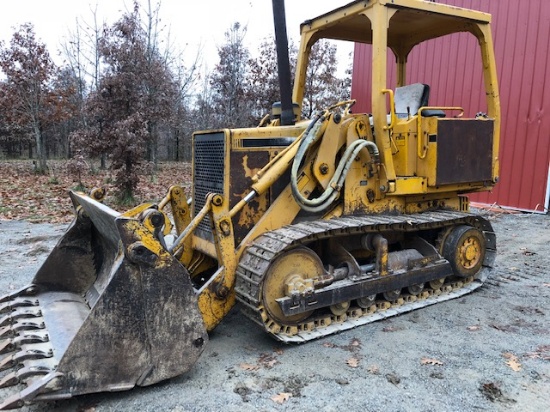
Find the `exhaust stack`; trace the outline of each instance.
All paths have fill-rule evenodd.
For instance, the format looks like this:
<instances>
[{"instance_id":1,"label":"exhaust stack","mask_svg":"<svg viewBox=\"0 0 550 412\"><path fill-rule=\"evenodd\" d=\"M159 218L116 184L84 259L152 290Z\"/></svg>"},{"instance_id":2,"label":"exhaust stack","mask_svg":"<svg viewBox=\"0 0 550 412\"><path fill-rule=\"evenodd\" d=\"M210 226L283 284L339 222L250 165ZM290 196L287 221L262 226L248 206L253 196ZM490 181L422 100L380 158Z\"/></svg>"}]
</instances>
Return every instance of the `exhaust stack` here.
<instances>
[{"instance_id":1,"label":"exhaust stack","mask_svg":"<svg viewBox=\"0 0 550 412\"><path fill-rule=\"evenodd\" d=\"M278 71L281 99L281 125L295 125L292 100L291 78L288 45L284 0L272 0L275 32L275 36L277 55Z\"/></svg>"}]
</instances>

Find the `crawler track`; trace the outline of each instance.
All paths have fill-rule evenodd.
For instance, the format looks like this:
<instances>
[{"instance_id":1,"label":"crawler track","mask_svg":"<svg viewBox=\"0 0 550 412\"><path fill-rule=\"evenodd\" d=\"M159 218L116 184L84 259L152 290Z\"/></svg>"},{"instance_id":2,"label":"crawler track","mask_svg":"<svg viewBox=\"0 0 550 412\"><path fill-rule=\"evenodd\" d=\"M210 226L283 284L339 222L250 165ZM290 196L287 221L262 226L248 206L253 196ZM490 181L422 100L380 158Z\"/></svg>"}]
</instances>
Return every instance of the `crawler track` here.
<instances>
[{"instance_id":1,"label":"crawler track","mask_svg":"<svg viewBox=\"0 0 550 412\"><path fill-rule=\"evenodd\" d=\"M323 220L303 222L266 233L260 237L246 250L241 259L237 271L236 295L244 314L263 327L279 341L300 343L325 336L461 296L471 292L482 285L487 276L487 268L492 266L496 253L495 235L490 223L478 215L453 211L435 211L411 215L389 215L355 216L336 218L327 221ZM262 300L262 285L267 272L273 261L284 252L297 246L306 245L314 241L334 237L373 233L402 232L413 235L418 231L440 229L464 224L476 227L484 234L487 249L483 269L473 278L459 279L451 277L438 289L427 288L417 296L404 295L395 301L378 300L371 306L365 309L352 305L345 314L338 316L323 310L317 311L299 324L285 325L271 318L265 309Z\"/></svg>"}]
</instances>

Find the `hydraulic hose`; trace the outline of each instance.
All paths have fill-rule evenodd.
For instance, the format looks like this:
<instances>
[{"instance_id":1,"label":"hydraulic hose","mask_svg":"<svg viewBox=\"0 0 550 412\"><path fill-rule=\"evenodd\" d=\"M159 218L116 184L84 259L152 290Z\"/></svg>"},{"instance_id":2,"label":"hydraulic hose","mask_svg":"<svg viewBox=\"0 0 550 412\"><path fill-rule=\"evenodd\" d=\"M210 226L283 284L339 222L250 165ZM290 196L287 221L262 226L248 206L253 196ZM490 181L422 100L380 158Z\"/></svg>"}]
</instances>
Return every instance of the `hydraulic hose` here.
<instances>
[{"instance_id":1,"label":"hydraulic hose","mask_svg":"<svg viewBox=\"0 0 550 412\"><path fill-rule=\"evenodd\" d=\"M312 123L313 125L310 132L300 144L295 158L292 165L290 178L293 196L302 209L309 212L319 212L324 210L330 206L339 195L341 188L354 160L363 148L369 147L371 154L377 159L379 155L377 146L372 142L365 140L357 140L350 144L345 151L332 178L324 192L318 197L313 199L309 199L302 194L298 187L298 173L304 157L312 142L315 140L317 132L320 128L319 118Z\"/></svg>"}]
</instances>

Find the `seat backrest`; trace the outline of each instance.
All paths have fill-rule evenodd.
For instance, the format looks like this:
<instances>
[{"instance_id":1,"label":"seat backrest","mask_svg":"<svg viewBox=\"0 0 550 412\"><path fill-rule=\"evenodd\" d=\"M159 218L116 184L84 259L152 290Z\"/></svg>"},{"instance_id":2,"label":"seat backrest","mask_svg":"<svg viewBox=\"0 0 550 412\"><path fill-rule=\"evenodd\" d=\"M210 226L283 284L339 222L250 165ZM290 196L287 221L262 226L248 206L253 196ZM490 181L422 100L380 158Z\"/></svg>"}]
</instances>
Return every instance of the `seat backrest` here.
<instances>
[{"instance_id":1,"label":"seat backrest","mask_svg":"<svg viewBox=\"0 0 550 412\"><path fill-rule=\"evenodd\" d=\"M420 83L413 84L396 88L394 95L395 111L398 118L406 118L410 112L411 117L412 116L416 115L421 107L428 105L429 95L430 89L428 85Z\"/></svg>"}]
</instances>

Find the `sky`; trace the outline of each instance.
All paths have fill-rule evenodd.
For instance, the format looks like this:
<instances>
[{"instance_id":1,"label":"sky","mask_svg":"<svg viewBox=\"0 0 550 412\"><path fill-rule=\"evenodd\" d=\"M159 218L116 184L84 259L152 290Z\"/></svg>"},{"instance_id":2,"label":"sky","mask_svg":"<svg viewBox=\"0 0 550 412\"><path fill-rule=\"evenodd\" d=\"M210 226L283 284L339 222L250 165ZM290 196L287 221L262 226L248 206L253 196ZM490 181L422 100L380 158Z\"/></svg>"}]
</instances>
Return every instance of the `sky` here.
<instances>
[{"instance_id":1,"label":"sky","mask_svg":"<svg viewBox=\"0 0 550 412\"><path fill-rule=\"evenodd\" d=\"M199 48L205 65L211 68L217 63L217 47L224 43L224 34L235 21L247 27L245 41L253 54L262 40L274 32L271 0L161 0L160 16L170 35L171 42L180 50L185 50L186 55L195 57ZM37 38L46 44L51 55L56 63L60 64L64 61L58 54L60 44L67 40L70 32L74 32L77 20L87 22L93 22L93 11L97 10L98 21L112 24L126 11L132 9L132 0L16 0L3 3L0 15L0 40L8 44L16 27L27 22L33 23ZM303 21L317 16L348 3L351 0L286 0L285 4L288 36L299 45L299 26ZM340 60L345 60L352 47L339 47ZM141 7L146 7L147 0L140 0ZM150 0L154 5L157 0Z\"/></svg>"}]
</instances>

